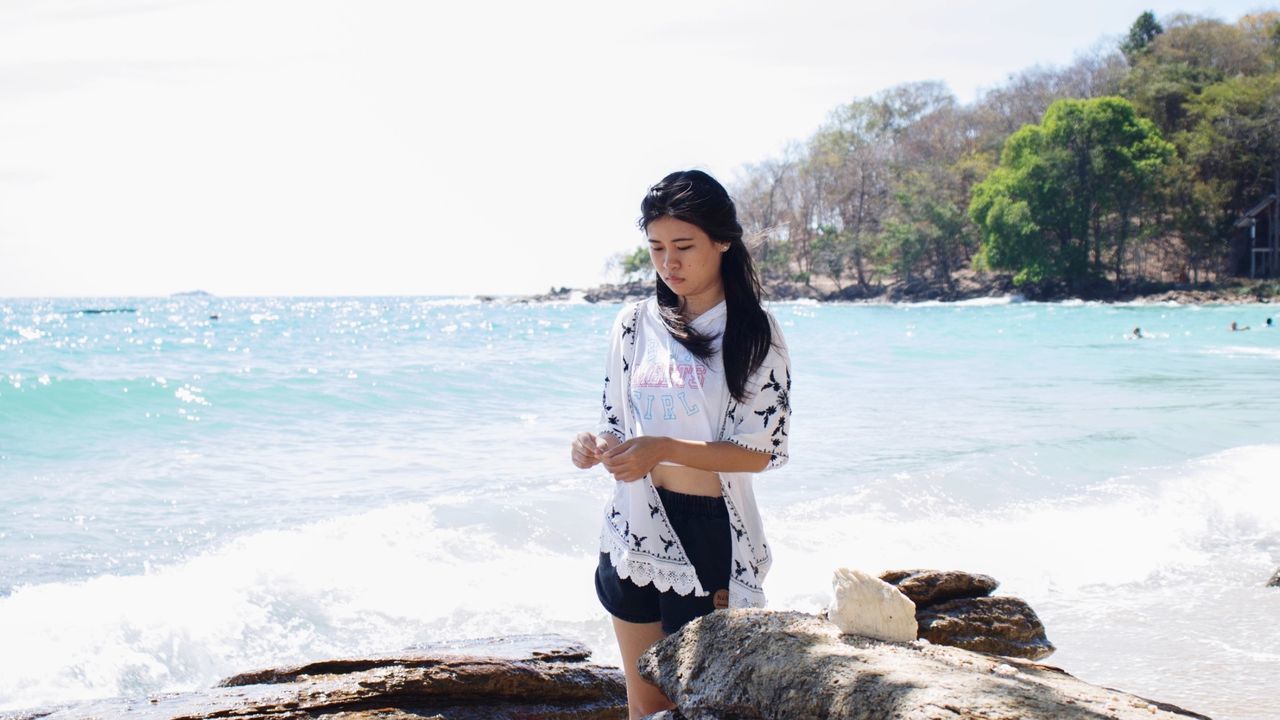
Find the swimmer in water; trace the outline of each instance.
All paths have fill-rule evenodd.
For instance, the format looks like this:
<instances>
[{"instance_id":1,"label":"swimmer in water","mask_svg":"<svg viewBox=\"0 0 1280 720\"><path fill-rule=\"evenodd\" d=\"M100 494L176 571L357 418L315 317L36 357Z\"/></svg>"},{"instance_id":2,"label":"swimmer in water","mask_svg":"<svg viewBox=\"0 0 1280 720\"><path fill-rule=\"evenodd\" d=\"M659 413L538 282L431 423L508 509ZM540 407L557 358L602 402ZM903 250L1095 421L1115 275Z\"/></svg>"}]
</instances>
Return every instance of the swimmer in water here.
<instances>
[{"instance_id":1,"label":"swimmer in water","mask_svg":"<svg viewBox=\"0 0 1280 720\"><path fill-rule=\"evenodd\" d=\"M1141 331L1140 327L1135 327L1132 331L1130 337L1134 339L1143 339L1144 337Z\"/></svg>"},{"instance_id":2,"label":"swimmer in water","mask_svg":"<svg viewBox=\"0 0 1280 720\"><path fill-rule=\"evenodd\" d=\"M1230 331L1246 331L1250 329L1250 326L1238 326L1237 321L1232 321L1230 327Z\"/></svg>"}]
</instances>

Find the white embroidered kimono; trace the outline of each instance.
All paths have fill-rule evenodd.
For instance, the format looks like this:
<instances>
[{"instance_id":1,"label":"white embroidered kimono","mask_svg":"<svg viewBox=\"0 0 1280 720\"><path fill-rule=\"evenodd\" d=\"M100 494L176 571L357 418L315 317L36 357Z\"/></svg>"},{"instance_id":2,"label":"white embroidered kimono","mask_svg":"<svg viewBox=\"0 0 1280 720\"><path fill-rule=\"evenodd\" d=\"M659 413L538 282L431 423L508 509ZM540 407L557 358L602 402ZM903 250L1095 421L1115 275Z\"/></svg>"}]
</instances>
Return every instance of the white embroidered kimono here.
<instances>
[{"instance_id":1,"label":"white embroidered kimono","mask_svg":"<svg viewBox=\"0 0 1280 720\"><path fill-rule=\"evenodd\" d=\"M660 591L673 590L679 594L707 595L670 524L652 479L648 475L635 482L616 482L615 493L605 508L600 540L600 552L607 552L619 576L642 586L651 583ZM770 314L773 344L762 366L747 380L748 399L739 404L726 388L714 396L723 398L721 408L706 408L714 437L685 439L723 440L770 455L769 469L779 467L787 462L790 382L789 360L785 341L775 318ZM652 408L637 407L636 398L641 397L631 371L637 366L636 348L657 340L676 345L659 320L656 298L625 306L613 324L603 392L601 422L596 432L612 434L621 441L636 437L640 418ZM729 513L732 550L729 595L729 607L761 607L766 603L761 584L772 562L752 488L753 473L720 473L722 495ZM715 355L707 361L723 387L723 367L718 340ZM641 337L644 332L665 334L663 338ZM675 542L659 542L658 538L674 538Z\"/></svg>"}]
</instances>

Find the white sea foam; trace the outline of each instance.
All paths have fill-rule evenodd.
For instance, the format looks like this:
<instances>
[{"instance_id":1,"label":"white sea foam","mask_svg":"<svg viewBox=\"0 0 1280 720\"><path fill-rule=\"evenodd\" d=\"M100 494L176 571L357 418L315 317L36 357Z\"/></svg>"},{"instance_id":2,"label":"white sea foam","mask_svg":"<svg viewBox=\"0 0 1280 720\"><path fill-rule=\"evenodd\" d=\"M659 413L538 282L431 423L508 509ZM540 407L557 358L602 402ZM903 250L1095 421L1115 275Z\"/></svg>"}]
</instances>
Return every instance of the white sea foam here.
<instances>
[{"instance_id":1,"label":"white sea foam","mask_svg":"<svg viewBox=\"0 0 1280 720\"><path fill-rule=\"evenodd\" d=\"M1218 716L1265 717L1244 703L1223 704L1225 698L1271 697L1279 689L1280 667L1274 652L1280 644L1280 629L1269 619L1280 610L1280 594L1262 585L1280 562L1280 484L1275 481L1280 461L1280 444L1240 448L1098 484L1075 496L1013 504L976 514L940 506L935 512L888 514L854 498L797 504L765 516L776 558L767 586L774 605L816 612L830 597L823 583L833 567L846 565L874 570L926 567L989 573L1003 583L998 592L1025 598L1040 615L1059 651L1050 661L1085 679L1173 702Z\"/></svg>"},{"instance_id":2,"label":"white sea foam","mask_svg":"<svg viewBox=\"0 0 1280 720\"><path fill-rule=\"evenodd\" d=\"M1205 354L1232 357L1264 357L1280 359L1280 347L1264 347L1242 346L1237 345L1213 348L1207 348L1203 351Z\"/></svg>"},{"instance_id":3,"label":"white sea foam","mask_svg":"<svg viewBox=\"0 0 1280 720\"><path fill-rule=\"evenodd\" d=\"M527 632L560 632L585 640L603 661L616 661L611 636L588 583L594 553L589 545L570 551L540 539L561 529L564 519L473 496L455 494L293 528L251 534L183 563L128 577L101 576L87 581L23 587L0 601L0 636L20 652L0 652L0 710L72 700L201 687L237 671L325 657L391 651L420 642ZM901 567L955 568L990 573L1005 583L1001 591L1025 596L1042 613L1052 637L1090 636L1076 611L1106 631L1121 634L1135 603L1164 601L1170 582L1189 595L1210 593L1224 582L1238 582L1243 567L1259 586L1280 555L1280 487L1274 481L1280 446L1252 446L1219 453L1183 465L1101 483L1075 497L1009 505L975 515L925 503L908 516L868 504L867 493L794 504L765 513L777 561L767 586L775 607L817 610L827 601L831 569L846 565L874 570ZM1261 629L1242 637L1221 637L1182 663L1210 665L1244 657L1266 660L1280 633ZM1147 645L1118 652L1134 667L1154 667L1165 648L1153 637ZM440 513L477 514L475 523L442 523ZM550 490L565 498L582 496L579 484ZM1120 603L1099 588L1114 588L1129 599ZM1062 650L1080 664L1080 648L1069 645ZM1116 683L1116 669L1104 668L1100 678ZM590 536L590 517L573 530ZM1249 669L1233 670L1249 680Z\"/></svg>"},{"instance_id":4,"label":"white sea foam","mask_svg":"<svg viewBox=\"0 0 1280 720\"><path fill-rule=\"evenodd\" d=\"M919 567L951 567L987 572L1033 593L1142 582L1172 570L1214 575L1222 554L1230 551L1234 562L1255 562L1260 570L1280 559L1257 547L1258 538L1269 539L1273 552L1280 555L1280 483L1275 483L1275 468L1280 466L1280 444L1236 448L1174 467L1152 469L1140 477L1106 481L1077 496L1014 504L977 515L958 513L945 505L906 517L866 507L859 498L809 501L769 515L770 535L779 554L789 555L770 579L774 593L807 595L822 584L831 566L842 565L872 568Z\"/></svg>"},{"instance_id":5,"label":"white sea foam","mask_svg":"<svg viewBox=\"0 0 1280 720\"><path fill-rule=\"evenodd\" d=\"M945 301L933 300L914 302L898 303L903 306L914 307L993 307L1024 303L1026 299L1023 295L1015 293L1006 295L973 298L956 301Z\"/></svg>"},{"instance_id":6,"label":"white sea foam","mask_svg":"<svg viewBox=\"0 0 1280 720\"><path fill-rule=\"evenodd\" d=\"M557 630L602 645L607 626L588 585L594 555L566 555L542 548L528 537L513 546L485 526L439 528L428 506L415 503L291 529L254 534L183 563L130 577L100 576L87 581L22 587L0 601L0 633L7 651L0 651L0 710L84 699L208 686L228 674L280 663L401 649L418 642ZM578 587L573 593L541 592L539 588Z\"/></svg>"}]
</instances>

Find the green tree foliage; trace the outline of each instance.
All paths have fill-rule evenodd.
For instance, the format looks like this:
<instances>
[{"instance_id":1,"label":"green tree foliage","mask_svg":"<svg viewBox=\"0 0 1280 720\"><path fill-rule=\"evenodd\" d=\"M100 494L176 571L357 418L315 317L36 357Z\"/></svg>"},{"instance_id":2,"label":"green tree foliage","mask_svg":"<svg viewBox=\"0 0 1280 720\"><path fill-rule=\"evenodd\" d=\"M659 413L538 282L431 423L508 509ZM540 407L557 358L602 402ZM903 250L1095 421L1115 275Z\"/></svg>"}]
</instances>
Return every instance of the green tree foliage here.
<instances>
[{"instance_id":1,"label":"green tree foliage","mask_svg":"<svg viewBox=\"0 0 1280 720\"><path fill-rule=\"evenodd\" d=\"M1129 241L1134 234L1134 222L1153 202L1160 177L1174 155L1174 146L1163 140L1152 122L1137 115L1132 104L1120 97L1061 101L1050 106L1041 124L1025 126L1007 140L999 168L975 188L969 214L982 231L984 263L990 267L1018 271L1024 280L1063 279L1074 285L1103 274L1108 265L1119 276Z\"/></svg>"},{"instance_id":2,"label":"green tree foliage","mask_svg":"<svg viewBox=\"0 0 1280 720\"><path fill-rule=\"evenodd\" d=\"M608 264L611 271L622 276L623 282L645 279L649 277L653 270L647 246L641 245L630 253L619 253L611 258Z\"/></svg>"},{"instance_id":3,"label":"green tree foliage","mask_svg":"<svg viewBox=\"0 0 1280 720\"><path fill-rule=\"evenodd\" d=\"M1165 30L1157 20L1153 12L1148 10L1142 13L1131 26L1127 36L1120 46L1121 50L1128 61L1132 64L1146 51L1153 40Z\"/></svg>"},{"instance_id":4,"label":"green tree foliage","mask_svg":"<svg viewBox=\"0 0 1280 720\"><path fill-rule=\"evenodd\" d=\"M806 142L792 145L779 157L748 167L734 190L747 232L759 241L754 251L763 273L837 290L854 286L863 294L889 282L925 280L947 282L963 268L1013 270L1021 281L1060 280L1076 284L1139 277L1194 280L1241 271L1233 226L1240 214L1280 186L1280 12L1254 13L1233 23L1181 13L1163 18L1144 11L1117 45L1096 48L1063 67L1031 67L963 106L938 82L909 83L839 106Z\"/></svg>"}]
</instances>

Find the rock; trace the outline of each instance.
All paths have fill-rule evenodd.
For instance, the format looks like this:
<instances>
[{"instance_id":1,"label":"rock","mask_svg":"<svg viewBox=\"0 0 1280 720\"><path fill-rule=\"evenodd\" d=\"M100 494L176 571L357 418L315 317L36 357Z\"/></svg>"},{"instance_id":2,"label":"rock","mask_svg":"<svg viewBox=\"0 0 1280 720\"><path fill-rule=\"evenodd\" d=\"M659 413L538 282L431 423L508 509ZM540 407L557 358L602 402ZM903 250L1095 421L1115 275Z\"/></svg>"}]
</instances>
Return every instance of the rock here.
<instances>
[{"instance_id":1,"label":"rock","mask_svg":"<svg viewBox=\"0 0 1280 720\"><path fill-rule=\"evenodd\" d=\"M999 582L990 576L957 571L919 570L900 570L883 573L879 579L896 586L900 591L914 602L918 610L947 600L987 596L998 587Z\"/></svg>"},{"instance_id":2,"label":"rock","mask_svg":"<svg viewBox=\"0 0 1280 720\"><path fill-rule=\"evenodd\" d=\"M910 642L916 639L917 627L915 604L893 586L861 571L842 568L836 570L832 579L834 598L828 609L828 617L843 633L861 635L887 641Z\"/></svg>"},{"instance_id":3,"label":"rock","mask_svg":"<svg viewBox=\"0 0 1280 720\"><path fill-rule=\"evenodd\" d=\"M991 657L955 648L918 643L887 643L859 636L841 634L836 625L805 613L743 609L718 611L687 624L680 631L658 642L640 658L640 674L661 687L688 720L737 720L809 718L850 719L911 718L921 720L1052 718L1063 720L1204 718L1179 708L1085 683L1058 669L1021 660Z\"/></svg>"},{"instance_id":4,"label":"rock","mask_svg":"<svg viewBox=\"0 0 1280 720\"><path fill-rule=\"evenodd\" d=\"M585 291L583 297L585 301L590 303L609 302L629 302L643 299L655 293L655 285L652 280L648 280L612 285L605 285Z\"/></svg>"},{"instance_id":5,"label":"rock","mask_svg":"<svg viewBox=\"0 0 1280 720\"><path fill-rule=\"evenodd\" d=\"M1280 587L1280 569L1277 569L1267 583L1267 587Z\"/></svg>"},{"instance_id":6,"label":"rock","mask_svg":"<svg viewBox=\"0 0 1280 720\"><path fill-rule=\"evenodd\" d=\"M978 597L952 600L926 608L917 614L920 637L934 644L947 645L990 654L1033 659L1041 659L1050 655L1056 649L1047 639L1043 625L1034 611L1025 601L1014 597Z\"/></svg>"},{"instance_id":7,"label":"rock","mask_svg":"<svg viewBox=\"0 0 1280 720\"><path fill-rule=\"evenodd\" d=\"M35 720L65 720L113 717L156 720L180 717L189 720L233 717L239 720L300 720L326 716L348 720L401 720L432 718L439 720L511 719L537 717L559 720L601 720L627 717L625 684L620 669L587 663L586 649L550 635L531 638L497 639L444 649L427 649L374 657L335 659L236 675L205 691L93 702L13 716Z\"/></svg>"}]
</instances>

